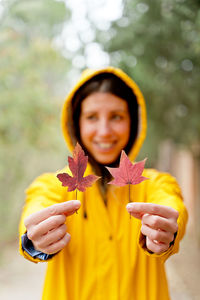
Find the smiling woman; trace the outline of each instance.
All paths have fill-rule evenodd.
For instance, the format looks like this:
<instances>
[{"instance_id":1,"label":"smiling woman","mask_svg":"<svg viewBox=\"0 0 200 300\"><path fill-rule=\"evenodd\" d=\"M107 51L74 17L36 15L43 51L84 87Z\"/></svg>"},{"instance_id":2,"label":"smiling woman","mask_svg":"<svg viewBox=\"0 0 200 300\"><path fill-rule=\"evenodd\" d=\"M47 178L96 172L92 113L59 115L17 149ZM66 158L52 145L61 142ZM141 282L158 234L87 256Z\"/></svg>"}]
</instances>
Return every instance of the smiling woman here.
<instances>
[{"instance_id":1,"label":"smiling woman","mask_svg":"<svg viewBox=\"0 0 200 300\"><path fill-rule=\"evenodd\" d=\"M169 300L168 287L163 263L169 256L178 251L180 241L183 236L187 219L187 212L183 203L180 190L174 178L169 175L150 169L144 169L142 176L150 179L134 185L130 191L128 185L116 187L107 183L111 176L107 169L118 167L121 152L127 155L132 162L135 158L145 138L146 124L146 116L145 105L143 96L135 82L122 71L111 66L104 69L85 71L73 90L69 93L63 106L62 121L62 128L68 147L72 151L78 141L88 156L88 165L84 175L92 174L102 177L83 193L78 193L79 200L75 200L75 192L64 190L54 173L44 174L35 180L27 191L27 198L20 224L20 250L22 255L34 262L49 261L44 288L43 300L92 300L96 299L135 300ZM128 203L129 199L135 203ZM74 215L79 208L79 213ZM136 170L134 176L138 175ZM67 171L66 166L63 171Z\"/></svg>"}]
</instances>

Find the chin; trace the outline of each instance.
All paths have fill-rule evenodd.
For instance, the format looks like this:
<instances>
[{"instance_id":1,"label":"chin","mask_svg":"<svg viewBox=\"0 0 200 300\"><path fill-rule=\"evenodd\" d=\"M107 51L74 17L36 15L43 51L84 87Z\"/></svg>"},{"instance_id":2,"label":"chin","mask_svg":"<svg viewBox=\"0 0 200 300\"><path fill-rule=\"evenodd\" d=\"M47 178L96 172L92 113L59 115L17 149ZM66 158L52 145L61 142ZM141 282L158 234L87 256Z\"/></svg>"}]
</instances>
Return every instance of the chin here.
<instances>
[{"instance_id":1,"label":"chin","mask_svg":"<svg viewBox=\"0 0 200 300\"><path fill-rule=\"evenodd\" d=\"M105 165L109 165L115 162L117 158L111 159L100 159L96 158L95 160L100 164Z\"/></svg>"}]
</instances>

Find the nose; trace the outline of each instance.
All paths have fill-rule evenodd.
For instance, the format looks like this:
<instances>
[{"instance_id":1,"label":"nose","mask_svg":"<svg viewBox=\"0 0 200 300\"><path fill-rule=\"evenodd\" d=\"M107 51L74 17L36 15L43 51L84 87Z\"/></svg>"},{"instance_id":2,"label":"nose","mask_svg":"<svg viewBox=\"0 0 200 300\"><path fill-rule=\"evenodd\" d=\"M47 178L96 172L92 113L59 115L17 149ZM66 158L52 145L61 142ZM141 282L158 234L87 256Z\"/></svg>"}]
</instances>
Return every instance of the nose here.
<instances>
[{"instance_id":1,"label":"nose","mask_svg":"<svg viewBox=\"0 0 200 300\"><path fill-rule=\"evenodd\" d=\"M109 120L103 119L101 120L100 121L98 125L98 135L104 137L104 136L108 136L112 134L112 129L110 125Z\"/></svg>"}]
</instances>

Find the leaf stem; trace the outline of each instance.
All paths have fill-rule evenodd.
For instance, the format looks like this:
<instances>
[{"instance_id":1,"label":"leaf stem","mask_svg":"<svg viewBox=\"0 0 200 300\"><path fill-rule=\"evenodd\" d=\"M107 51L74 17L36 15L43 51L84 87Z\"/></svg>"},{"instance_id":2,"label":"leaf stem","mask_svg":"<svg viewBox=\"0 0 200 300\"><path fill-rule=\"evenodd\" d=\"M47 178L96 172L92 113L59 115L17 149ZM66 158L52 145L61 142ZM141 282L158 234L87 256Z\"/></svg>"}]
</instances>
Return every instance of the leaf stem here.
<instances>
[{"instance_id":1,"label":"leaf stem","mask_svg":"<svg viewBox=\"0 0 200 300\"><path fill-rule=\"evenodd\" d=\"M77 187L75 191L76 195L76 200L78 200L77 197ZM76 209L76 214L78 214L78 211Z\"/></svg>"},{"instance_id":2,"label":"leaf stem","mask_svg":"<svg viewBox=\"0 0 200 300\"><path fill-rule=\"evenodd\" d=\"M131 187L129 182L128 187L128 201L130 204L130 191ZM131 214L129 212L130 216L130 220L131 218Z\"/></svg>"}]
</instances>

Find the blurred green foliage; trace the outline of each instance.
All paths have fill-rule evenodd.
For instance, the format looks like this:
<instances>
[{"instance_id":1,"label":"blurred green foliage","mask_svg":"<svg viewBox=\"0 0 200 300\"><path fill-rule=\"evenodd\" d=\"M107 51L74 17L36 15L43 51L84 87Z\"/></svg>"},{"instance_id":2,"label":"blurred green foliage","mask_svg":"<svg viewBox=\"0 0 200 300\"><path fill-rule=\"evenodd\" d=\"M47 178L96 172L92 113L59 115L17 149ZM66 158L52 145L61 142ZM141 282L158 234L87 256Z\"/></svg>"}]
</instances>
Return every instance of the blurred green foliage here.
<instances>
[{"instance_id":1,"label":"blurred green foliage","mask_svg":"<svg viewBox=\"0 0 200 300\"><path fill-rule=\"evenodd\" d=\"M148 117L148 135L143 150L149 156L150 152L152 158L156 159L158 145L162 139L171 139L176 143L187 145L190 148L192 144L200 142L200 124L199 120L200 106L199 96L200 92L199 76L200 72L200 2L195 0L172 0L138 1L127 0L123 2L123 13L121 18L113 22L109 30L97 30L97 41L104 46L104 50L109 53L112 65L120 67L132 77L138 84L144 93L147 105Z\"/></svg>"},{"instance_id":2,"label":"blurred green foliage","mask_svg":"<svg viewBox=\"0 0 200 300\"><path fill-rule=\"evenodd\" d=\"M91 21L88 13L86 29L90 28L95 37L87 39L87 32L80 30L78 37L81 47L74 52L69 49L62 49L57 47L55 41L60 36L67 38L63 31L69 22L68 32L71 36L67 39L68 44L73 43L70 39L73 34L73 23L70 23L71 13L64 0L9 0L0 2L0 245L17 235L17 227L24 199L24 190L32 180L42 172L54 171L62 167L66 162L66 147L62 137L59 118L63 99L68 88L68 74L72 67L71 63L78 59L73 68L81 69L84 65L79 61L87 61L85 50L90 42L98 42L110 56L110 64L121 68L131 76L136 81L143 91L147 103L148 119L148 134L140 157L149 156L149 165L155 165L159 145L162 140L170 139L177 143L186 145L193 150L192 146L200 143L200 124L199 120L200 104L199 98L200 92L199 78L200 70L200 2L195 0L158 0L150 1L128 0L122 1L123 12L121 18L110 23L110 27L103 26L107 29L98 29L98 25ZM74 34L78 29L75 25Z\"/></svg>"},{"instance_id":3,"label":"blurred green foliage","mask_svg":"<svg viewBox=\"0 0 200 300\"><path fill-rule=\"evenodd\" d=\"M63 2L58 2L53 0L39 1L13 1L3 2L4 6L3 14L0 19L1 24L0 29L0 163L0 239L0 243L13 238L17 233L17 226L24 199L24 190L34 177L45 171L53 171L64 166L66 158L66 150L61 133L59 119L63 97L62 93L66 78L66 74L70 67L70 63L53 45L53 39L62 29L64 21L68 20L70 15Z\"/></svg>"}]
</instances>

